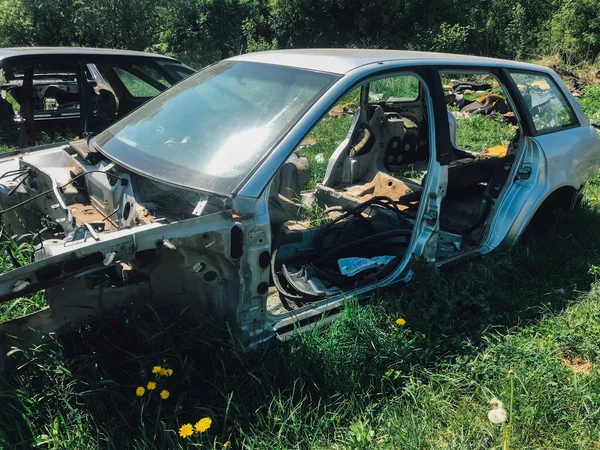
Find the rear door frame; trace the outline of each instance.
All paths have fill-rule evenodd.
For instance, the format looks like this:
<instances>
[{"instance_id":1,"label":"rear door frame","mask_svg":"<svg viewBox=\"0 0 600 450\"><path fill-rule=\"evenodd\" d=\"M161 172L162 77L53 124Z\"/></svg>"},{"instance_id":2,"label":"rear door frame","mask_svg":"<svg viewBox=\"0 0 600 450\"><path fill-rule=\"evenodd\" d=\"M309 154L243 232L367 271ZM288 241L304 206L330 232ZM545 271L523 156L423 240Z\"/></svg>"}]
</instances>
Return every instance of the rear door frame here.
<instances>
[{"instance_id":1,"label":"rear door frame","mask_svg":"<svg viewBox=\"0 0 600 450\"><path fill-rule=\"evenodd\" d=\"M80 111L79 120L81 133L85 131L85 117L84 110L86 103L86 92L82 74L79 67L79 55L67 54L61 55L43 55L39 56L23 55L19 55L6 58L1 61L2 68L4 68L21 64L24 65L47 64L57 63L59 61L66 63L72 63L75 67L79 97ZM18 148L22 148L35 146L35 134L36 130L35 123L35 117L31 117L33 123L29 124L25 120L18 128L31 126L31 138L33 143L23 141L22 133L20 131L18 142L16 143ZM68 117L63 120L73 120Z\"/></svg>"}]
</instances>

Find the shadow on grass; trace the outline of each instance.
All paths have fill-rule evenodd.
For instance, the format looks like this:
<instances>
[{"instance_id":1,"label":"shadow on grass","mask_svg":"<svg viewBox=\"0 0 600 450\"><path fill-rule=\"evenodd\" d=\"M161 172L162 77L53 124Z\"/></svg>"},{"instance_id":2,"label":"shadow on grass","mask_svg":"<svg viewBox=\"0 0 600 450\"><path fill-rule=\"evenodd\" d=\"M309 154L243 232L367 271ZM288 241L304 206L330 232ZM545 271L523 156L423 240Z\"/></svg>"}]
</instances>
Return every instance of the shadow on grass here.
<instances>
[{"instance_id":1,"label":"shadow on grass","mask_svg":"<svg viewBox=\"0 0 600 450\"><path fill-rule=\"evenodd\" d=\"M0 437L13 448L26 448L43 439L73 439L73 446L112 448L171 448L186 444L176 434L182 423L194 423L206 415L214 420L209 433L216 442L253 443L260 435L266 448L309 448L316 439L329 437L364 410L377 407L377 400L398 394L409 377L427 378L426 372L443 362L469 356L481 348L483 336L537 320L544 315L559 311L589 289L594 277L587 272L592 265L600 263L600 217L593 203L570 215L558 216L555 224L540 234L530 232L512 252L485 257L444 273L419 269L413 282L404 288L382 292L364 308L350 302L340 319L327 328L300 336L288 343L247 350L226 330L193 321L185 316L162 317L152 314L142 318L126 311L119 319L100 322L65 337L41 351L28 353L27 363L1 384ZM152 380L159 382L156 390L137 398L134 390ZM156 377L150 373L155 364L174 369L173 377ZM162 401L157 393L163 389L169 390L169 398ZM399 316L408 322L403 328L394 323Z\"/></svg>"}]
</instances>

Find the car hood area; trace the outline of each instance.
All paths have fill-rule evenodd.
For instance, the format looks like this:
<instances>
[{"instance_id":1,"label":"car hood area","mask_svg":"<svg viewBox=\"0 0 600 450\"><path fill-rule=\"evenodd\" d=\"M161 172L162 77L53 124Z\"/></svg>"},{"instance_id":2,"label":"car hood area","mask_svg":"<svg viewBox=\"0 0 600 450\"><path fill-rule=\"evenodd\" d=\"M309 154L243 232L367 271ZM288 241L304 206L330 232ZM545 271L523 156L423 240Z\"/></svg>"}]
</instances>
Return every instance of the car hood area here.
<instances>
[{"instance_id":1,"label":"car hood area","mask_svg":"<svg viewBox=\"0 0 600 450\"><path fill-rule=\"evenodd\" d=\"M29 331L32 327L44 332L55 331L67 325L79 325L120 306L138 303L191 309L198 314L224 317L235 313L226 298L238 298L241 284L230 246L233 221L228 199L170 186L128 171L98 153L89 151L86 140L66 144L37 148L32 151L3 156L0 160L0 202L3 238L12 242L10 256L13 268L0 276L0 302L29 295L44 289L51 313L46 310L0 325L0 346L4 352L8 347L7 336L30 341L37 338ZM222 279L233 281L223 288Z\"/></svg>"}]
</instances>

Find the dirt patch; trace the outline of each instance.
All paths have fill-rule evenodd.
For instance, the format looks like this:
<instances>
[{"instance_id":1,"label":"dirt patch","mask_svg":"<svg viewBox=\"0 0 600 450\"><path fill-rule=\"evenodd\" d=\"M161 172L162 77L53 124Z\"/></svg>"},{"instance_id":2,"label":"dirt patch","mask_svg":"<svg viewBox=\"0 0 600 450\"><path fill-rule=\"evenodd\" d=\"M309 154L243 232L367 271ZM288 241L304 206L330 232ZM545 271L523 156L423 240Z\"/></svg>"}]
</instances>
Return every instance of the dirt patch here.
<instances>
[{"instance_id":1,"label":"dirt patch","mask_svg":"<svg viewBox=\"0 0 600 450\"><path fill-rule=\"evenodd\" d=\"M313 145L317 143L317 140L316 140L312 138L307 138L301 142L300 147L304 147Z\"/></svg>"},{"instance_id":2,"label":"dirt patch","mask_svg":"<svg viewBox=\"0 0 600 450\"><path fill-rule=\"evenodd\" d=\"M566 367L570 370L575 373L588 374L592 371L593 365L591 361L583 358L577 357L573 357L565 355L561 355L560 358L561 364Z\"/></svg>"},{"instance_id":3,"label":"dirt patch","mask_svg":"<svg viewBox=\"0 0 600 450\"><path fill-rule=\"evenodd\" d=\"M346 103L348 104L339 104L334 107L329 113L329 116L334 117L338 117L346 115L353 115L354 111L352 110L352 106L354 106L350 103Z\"/></svg>"}]
</instances>

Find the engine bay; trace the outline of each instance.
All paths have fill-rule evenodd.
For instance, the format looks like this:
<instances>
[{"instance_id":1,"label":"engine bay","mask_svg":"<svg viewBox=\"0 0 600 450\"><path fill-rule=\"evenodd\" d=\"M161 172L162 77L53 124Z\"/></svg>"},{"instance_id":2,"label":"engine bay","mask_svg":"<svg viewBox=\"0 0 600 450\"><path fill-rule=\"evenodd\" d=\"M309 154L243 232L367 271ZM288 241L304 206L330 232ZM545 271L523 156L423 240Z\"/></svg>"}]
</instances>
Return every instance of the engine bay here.
<instances>
[{"instance_id":1,"label":"engine bay","mask_svg":"<svg viewBox=\"0 0 600 450\"><path fill-rule=\"evenodd\" d=\"M217 197L168 185L134 173L101 156L98 152L90 151L86 141L80 139L54 151L25 156L13 162L11 170L4 170L0 183L0 193L2 197L4 225L8 225L15 235L35 231L39 234L40 247L35 255L36 261L68 250L70 246L89 240L100 241L102 236L119 230L170 223L220 211L225 207L223 200L219 202ZM41 218L53 226L43 228L43 235L38 231ZM20 210L17 215L5 214L16 209ZM44 241L50 231L53 238Z\"/></svg>"}]
</instances>

